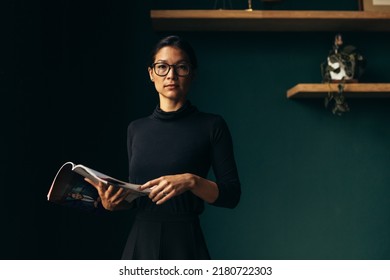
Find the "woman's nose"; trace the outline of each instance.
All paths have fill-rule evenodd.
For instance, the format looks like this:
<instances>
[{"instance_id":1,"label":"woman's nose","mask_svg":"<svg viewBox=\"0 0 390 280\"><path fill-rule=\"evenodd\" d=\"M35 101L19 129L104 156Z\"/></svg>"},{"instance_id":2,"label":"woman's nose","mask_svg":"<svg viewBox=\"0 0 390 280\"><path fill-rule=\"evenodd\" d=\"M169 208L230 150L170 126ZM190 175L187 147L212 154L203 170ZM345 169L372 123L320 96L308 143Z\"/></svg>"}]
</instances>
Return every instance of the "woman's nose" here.
<instances>
[{"instance_id":1,"label":"woman's nose","mask_svg":"<svg viewBox=\"0 0 390 280\"><path fill-rule=\"evenodd\" d=\"M166 77L172 79L177 79L178 77L177 73L176 72L175 66L171 65Z\"/></svg>"}]
</instances>

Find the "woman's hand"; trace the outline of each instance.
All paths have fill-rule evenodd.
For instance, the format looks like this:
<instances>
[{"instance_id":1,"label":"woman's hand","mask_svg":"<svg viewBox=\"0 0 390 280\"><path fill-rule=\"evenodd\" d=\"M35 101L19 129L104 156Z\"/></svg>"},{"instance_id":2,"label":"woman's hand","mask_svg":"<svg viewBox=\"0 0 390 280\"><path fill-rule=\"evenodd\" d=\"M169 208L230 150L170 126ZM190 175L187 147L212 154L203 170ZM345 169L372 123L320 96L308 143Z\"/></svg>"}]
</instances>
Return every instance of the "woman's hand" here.
<instances>
[{"instance_id":1,"label":"woman's hand","mask_svg":"<svg viewBox=\"0 0 390 280\"><path fill-rule=\"evenodd\" d=\"M131 191L123 188L119 188L112 185L106 184L105 184L101 182L96 183L91 180L87 178L85 178L85 182L86 181L96 188L101 199L101 202L104 208L110 211L117 210L120 208L126 208L122 206L128 202L124 201L126 197Z\"/></svg>"},{"instance_id":2,"label":"woman's hand","mask_svg":"<svg viewBox=\"0 0 390 280\"><path fill-rule=\"evenodd\" d=\"M147 182L140 187L140 190L144 190L150 188L151 190L149 197L154 202L159 205L178 195L190 190L197 196L210 203L216 200L218 196L218 189L217 184L213 182L192 174L186 173L184 174L173 175L163 176L152 180Z\"/></svg>"}]
</instances>

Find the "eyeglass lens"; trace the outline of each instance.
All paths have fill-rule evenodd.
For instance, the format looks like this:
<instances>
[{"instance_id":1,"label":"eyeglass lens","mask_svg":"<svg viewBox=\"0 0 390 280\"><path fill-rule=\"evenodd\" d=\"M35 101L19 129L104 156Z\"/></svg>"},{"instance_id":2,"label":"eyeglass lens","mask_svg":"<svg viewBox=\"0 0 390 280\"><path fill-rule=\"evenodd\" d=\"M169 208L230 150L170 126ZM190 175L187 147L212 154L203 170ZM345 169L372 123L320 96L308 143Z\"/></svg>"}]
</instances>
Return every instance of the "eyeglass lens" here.
<instances>
[{"instance_id":1,"label":"eyeglass lens","mask_svg":"<svg viewBox=\"0 0 390 280\"><path fill-rule=\"evenodd\" d=\"M180 76L186 76L188 75L190 71L190 67L188 64L184 63L179 64L175 65L170 65L166 63L155 63L153 66L155 73L160 76L164 76L168 74L171 68L172 67L177 75Z\"/></svg>"}]
</instances>

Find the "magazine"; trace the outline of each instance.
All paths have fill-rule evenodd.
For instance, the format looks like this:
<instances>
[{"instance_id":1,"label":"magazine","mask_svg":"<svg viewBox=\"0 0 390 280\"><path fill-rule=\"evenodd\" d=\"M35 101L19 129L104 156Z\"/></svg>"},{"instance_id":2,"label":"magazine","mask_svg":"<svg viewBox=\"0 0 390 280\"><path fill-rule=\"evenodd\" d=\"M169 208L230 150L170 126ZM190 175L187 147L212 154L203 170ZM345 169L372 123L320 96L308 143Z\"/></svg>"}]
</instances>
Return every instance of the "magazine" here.
<instances>
[{"instance_id":1,"label":"magazine","mask_svg":"<svg viewBox=\"0 0 390 280\"><path fill-rule=\"evenodd\" d=\"M100 198L96 189L96 188L86 181L85 178L89 178L94 182L101 182L105 184L109 184L114 186L131 190L125 199L127 202L131 202L135 199L141 196L146 195L150 192L150 189L142 191L138 189L140 185L128 183L117 179L80 164L75 165L73 162L66 162L58 171L54 179L47 195L47 200L55 203L85 210L90 210L92 211L99 207Z\"/></svg>"}]
</instances>

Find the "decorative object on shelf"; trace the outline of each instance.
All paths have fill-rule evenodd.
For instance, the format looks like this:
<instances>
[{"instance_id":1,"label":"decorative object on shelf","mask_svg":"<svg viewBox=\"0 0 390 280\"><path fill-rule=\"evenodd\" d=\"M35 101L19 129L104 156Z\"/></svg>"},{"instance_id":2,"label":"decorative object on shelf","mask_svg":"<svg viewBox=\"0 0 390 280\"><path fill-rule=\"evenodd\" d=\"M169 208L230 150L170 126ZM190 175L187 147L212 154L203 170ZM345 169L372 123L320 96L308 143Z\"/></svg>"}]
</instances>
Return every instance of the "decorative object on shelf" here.
<instances>
[{"instance_id":1,"label":"decorative object on shelf","mask_svg":"<svg viewBox=\"0 0 390 280\"><path fill-rule=\"evenodd\" d=\"M343 39L341 34L336 34L332 50L329 53L326 62L321 63L321 70L322 78L324 83L330 83L335 82L339 83L338 92L333 92L329 91L328 95L325 99L325 107L327 107L331 104L333 104L332 112L339 115L349 111L349 107L345 99L346 99L343 91L345 82L354 82L356 83L363 73L366 65L366 61L362 55L357 50L355 46L349 45L343 46L344 44Z\"/></svg>"},{"instance_id":2,"label":"decorative object on shelf","mask_svg":"<svg viewBox=\"0 0 390 280\"><path fill-rule=\"evenodd\" d=\"M248 9L245 10L247 11L253 11L252 6L252 0L248 0Z\"/></svg>"},{"instance_id":3,"label":"decorative object on shelf","mask_svg":"<svg viewBox=\"0 0 390 280\"><path fill-rule=\"evenodd\" d=\"M321 64L321 68L323 80L323 82L340 81L357 82L363 73L365 68L366 62L364 58L357 50L356 46L348 45L344 46L343 39L341 34L337 34L334 39L333 49L328 53L327 61Z\"/></svg>"},{"instance_id":4,"label":"decorative object on shelf","mask_svg":"<svg viewBox=\"0 0 390 280\"><path fill-rule=\"evenodd\" d=\"M361 2L360 5L361 9L364 11L373 11L390 12L390 0L358 0Z\"/></svg>"},{"instance_id":5,"label":"decorative object on shelf","mask_svg":"<svg viewBox=\"0 0 390 280\"><path fill-rule=\"evenodd\" d=\"M338 84L338 92L332 92L329 88L328 94L325 98L325 106L327 109L330 105L330 103L333 103L332 108L332 113L341 116L342 114L350 111L349 105L347 104L345 95L344 94L345 81L344 81Z\"/></svg>"}]
</instances>

